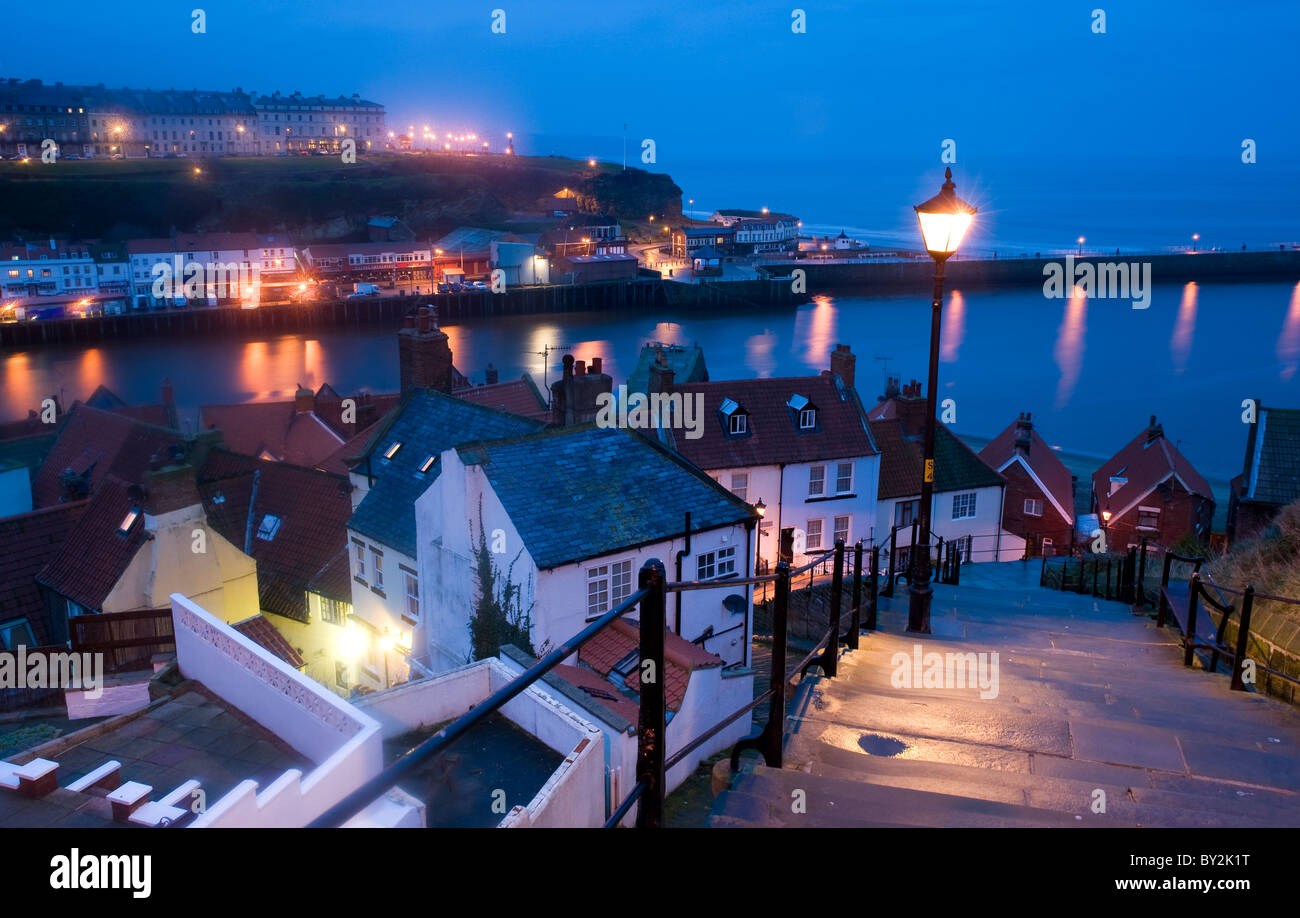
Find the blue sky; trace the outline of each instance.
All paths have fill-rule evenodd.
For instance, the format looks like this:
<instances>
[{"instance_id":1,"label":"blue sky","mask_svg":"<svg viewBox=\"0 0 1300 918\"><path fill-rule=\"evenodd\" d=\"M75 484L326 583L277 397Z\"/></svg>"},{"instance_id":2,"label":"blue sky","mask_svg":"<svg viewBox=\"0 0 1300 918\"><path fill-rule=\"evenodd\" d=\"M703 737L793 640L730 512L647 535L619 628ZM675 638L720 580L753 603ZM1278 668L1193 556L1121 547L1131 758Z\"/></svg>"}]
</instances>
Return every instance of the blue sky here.
<instances>
[{"instance_id":1,"label":"blue sky","mask_svg":"<svg viewBox=\"0 0 1300 918\"><path fill-rule=\"evenodd\" d=\"M512 129L522 151L620 157L622 125L628 123L630 158L644 137L656 139L659 169L673 174L691 197L710 198L709 183L729 159L774 193L770 206L813 208L798 196L799 173L816 161L852 166L896 184L899 201L932 193L942 139L956 139L961 187L974 191L1038 170L1044 182L1074 183L1143 165L1127 182L1185 184L1207 199L1238 196L1235 172L1187 172L1186 163L1237 164L1242 138L1257 140L1262 175L1293 186L1300 129L1293 97L1295 49L1300 42L1300 5L1293 2L986 2L680 2L636 3L487 0L483 3L333 0L294 3L241 0L133 0L131 4L74 2L12 5L2 14L10 37L0 54L0 75L131 86L358 93L387 105L391 125L424 124L497 138ZM207 34L192 35L190 11L199 5L207 12ZM806 11L807 33L796 36L789 28L795 3ZM1106 11L1106 35L1093 34L1091 12L1099 4ZM506 34L490 31L493 7L506 10Z\"/></svg>"}]
</instances>

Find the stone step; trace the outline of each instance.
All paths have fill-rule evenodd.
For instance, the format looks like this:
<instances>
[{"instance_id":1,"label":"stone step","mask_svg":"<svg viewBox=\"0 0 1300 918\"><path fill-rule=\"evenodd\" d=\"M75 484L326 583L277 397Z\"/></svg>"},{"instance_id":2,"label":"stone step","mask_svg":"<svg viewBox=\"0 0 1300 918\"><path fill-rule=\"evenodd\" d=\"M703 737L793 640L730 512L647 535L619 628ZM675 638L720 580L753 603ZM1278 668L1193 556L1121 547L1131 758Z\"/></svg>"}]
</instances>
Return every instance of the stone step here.
<instances>
[{"instance_id":1,"label":"stone step","mask_svg":"<svg viewBox=\"0 0 1300 918\"><path fill-rule=\"evenodd\" d=\"M1191 780L1175 785L1153 786L1156 775L1142 769L1058 760L1039 755L1031 757L1028 772L987 769L949 763L866 755L845 749L820 749L818 760L808 765L812 773L874 784L1030 806L1083 817L1086 822L1097 822L1103 814L1109 821L1138 826L1239 826L1300 825L1300 795L1218 782ZM1104 790L1106 814L1093 813L1095 790ZM798 769L797 762L786 765Z\"/></svg>"},{"instance_id":2,"label":"stone step","mask_svg":"<svg viewBox=\"0 0 1300 918\"><path fill-rule=\"evenodd\" d=\"M899 788L884 787L841 778L759 766L738 776L732 789L719 796L718 812L747 824L768 827L870 827L893 826L960 827L1063 827L1080 825L1081 821L1060 813L1027 806ZM795 812L796 792L802 790L806 812Z\"/></svg>"}]
</instances>

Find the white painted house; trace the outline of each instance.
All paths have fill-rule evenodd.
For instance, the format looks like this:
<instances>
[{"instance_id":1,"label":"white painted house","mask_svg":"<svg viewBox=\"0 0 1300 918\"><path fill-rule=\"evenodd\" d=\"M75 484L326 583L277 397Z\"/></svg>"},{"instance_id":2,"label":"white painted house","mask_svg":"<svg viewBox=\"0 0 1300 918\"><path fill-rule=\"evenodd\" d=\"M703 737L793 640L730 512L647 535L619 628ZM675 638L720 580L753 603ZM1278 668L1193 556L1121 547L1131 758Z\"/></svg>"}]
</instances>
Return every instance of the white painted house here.
<instances>
[{"instance_id":1,"label":"white painted house","mask_svg":"<svg viewBox=\"0 0 1300 918\"><path fill-rule=\"evenodd\" d=\"M476 599L475 550L483 540L499 573L519 589L520 605L531 616L531 644L537 649L562 643L636 590L639 570L651 558L664 562L669 580L718 580L721 588L672 594L668 599L668 628L732 666L749 665L750 587L727 590L726 581L743 577L753 566L756 512L667 448L637 433L587 424L448 449L438 459L438 478L415 503L421 600L431 611L427 630L429 665L437 672L465 662L471 655L470 618Z\"/></svg>"},{"instance_id":2,"label":"white painted house","mask_svg":"<svg viewBox=\"0 0 1300 918\"><path fill-rule=\"evenodd\" d=\"M859 539L869 540L875 532L880 456L867 423L867 414L854 389L854 356L846 345L838 345L831 357L831 370L814 376L673 384L671 369L651 368L649 387L691 398L703 397L703 426L700 437L691 440L683 430L672 430L672 447L743 501L763 510L757 555L760 571L776 564L781 530L793 530L796 562L830 548L841 538L848 546Z\"/></svg>"},{"instance_id":3,"label":"white painted house","mask_svg":"<svg viewBox=\"0 0 1300 918\"><path fill-rule=\"evenodd\" d=\"M936 420L934 491L931 506L931 531L946 543L957 541L962 547L963 562L1018 560L1023 557L1025 539L1002 528L1007 480ZM926 401L917 381L899 390L893 379L884 399L869 412L870 428L882 455L876 525L877 541L888 549L891 527L898 526L895 570L906 569L912 522L919 517L923 462ZM886 552L882 550L881 565L887 565Z\"/></svg>"}]
</instances>

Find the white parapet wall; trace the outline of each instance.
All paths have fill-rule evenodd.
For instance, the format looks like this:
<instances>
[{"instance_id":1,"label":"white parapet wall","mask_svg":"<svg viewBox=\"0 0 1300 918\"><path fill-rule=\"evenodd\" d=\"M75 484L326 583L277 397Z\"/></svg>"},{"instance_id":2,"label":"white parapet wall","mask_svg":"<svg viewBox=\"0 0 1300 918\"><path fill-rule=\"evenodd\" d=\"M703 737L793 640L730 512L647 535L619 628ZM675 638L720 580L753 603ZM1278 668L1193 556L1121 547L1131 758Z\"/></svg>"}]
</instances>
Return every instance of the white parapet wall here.
<instances>
[{"instance_id":1,"label":"white parapet wall","mask_svg":"<svg viewBox=\"0 0 1300 918\"><path fill-rule=\"evenodd\" d=\"M184 677L194 680L291 746L316 766L304 775L300 769L290 769L262 790L254 780L245 780L192 822L191 827L303 827L383 769L381 725L346 700L330 692L180 594L171 595L178 668ZM409 818L409 814L401 814L396 825Z\"/></svg>"},{"instance_id":2,"label":"white parapet wall","mask_svg":"<svg viewBox=\"0 0 1300 918\"><path fill-rule=\"evenodd\" d=\"M598 827L603 825L605 806L605 766L604 743L600 729L572 709L532 686L502 706L501 715L565 758L527 806L514 808L501 822L499 827ZM509 683L517 675L494 658L478 661L427 680L401 685L360 698L356 706L380 724L384 737L392 737L457 718Z\"/></svg>"}]
</instances>

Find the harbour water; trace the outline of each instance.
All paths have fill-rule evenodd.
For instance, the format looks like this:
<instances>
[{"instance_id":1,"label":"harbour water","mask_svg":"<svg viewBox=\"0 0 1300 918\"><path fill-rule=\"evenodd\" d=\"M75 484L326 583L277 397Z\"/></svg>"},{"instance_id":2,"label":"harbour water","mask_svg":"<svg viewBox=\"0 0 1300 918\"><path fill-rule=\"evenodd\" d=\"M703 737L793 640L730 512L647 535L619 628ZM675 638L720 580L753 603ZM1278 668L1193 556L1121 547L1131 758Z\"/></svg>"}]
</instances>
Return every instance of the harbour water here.
<instances>
[{"instance_id":1,"label":"harbour water","mask_svg":"<svg viewBox=\"0 0 1300 918\"><path fill-rule=\"evenodd\" d=\"M944 317L939 398L954 400L954 430L973 438L993 436L1023 411L1030 411L1043 438L1063 451L1088 456L1108 456L1138 433L1155 413L1169 437L1207 477L1223 480L1240 471L1246 435L1241 401L1252 398L1283 406L1300 405L1300 284L1280 283L1155 285L1149 309L1133 309L1128 300L1046 299L1038 288L948 292ZM882 391L885 374L924 379L928 350L928 301L914 295L864 297L839 293L802 305L741 314L693 312L615 316L608 313L573 313L474 320L447 326L458 369L480 383L490 361L506 380L527 372L542 384L544 347L549 350L545 374L554 381L565 347L581 359L599 355L616 382L624 381L645 341L701 344L712 379L802 375L824 369L835 343L848 343L857 355L857 388L869 402ZM101 382L130 403L158 402L161 380L171 378L183 422L194 428L199 405L289 398L300 383L314 388L327 381L342 393L396 391L398 374L394 328L371 327L233 339L128 340L0 354L0 419L21 418L48 394L59 393L65 405L88 396Z\"/></svg>"}]
</instances>

